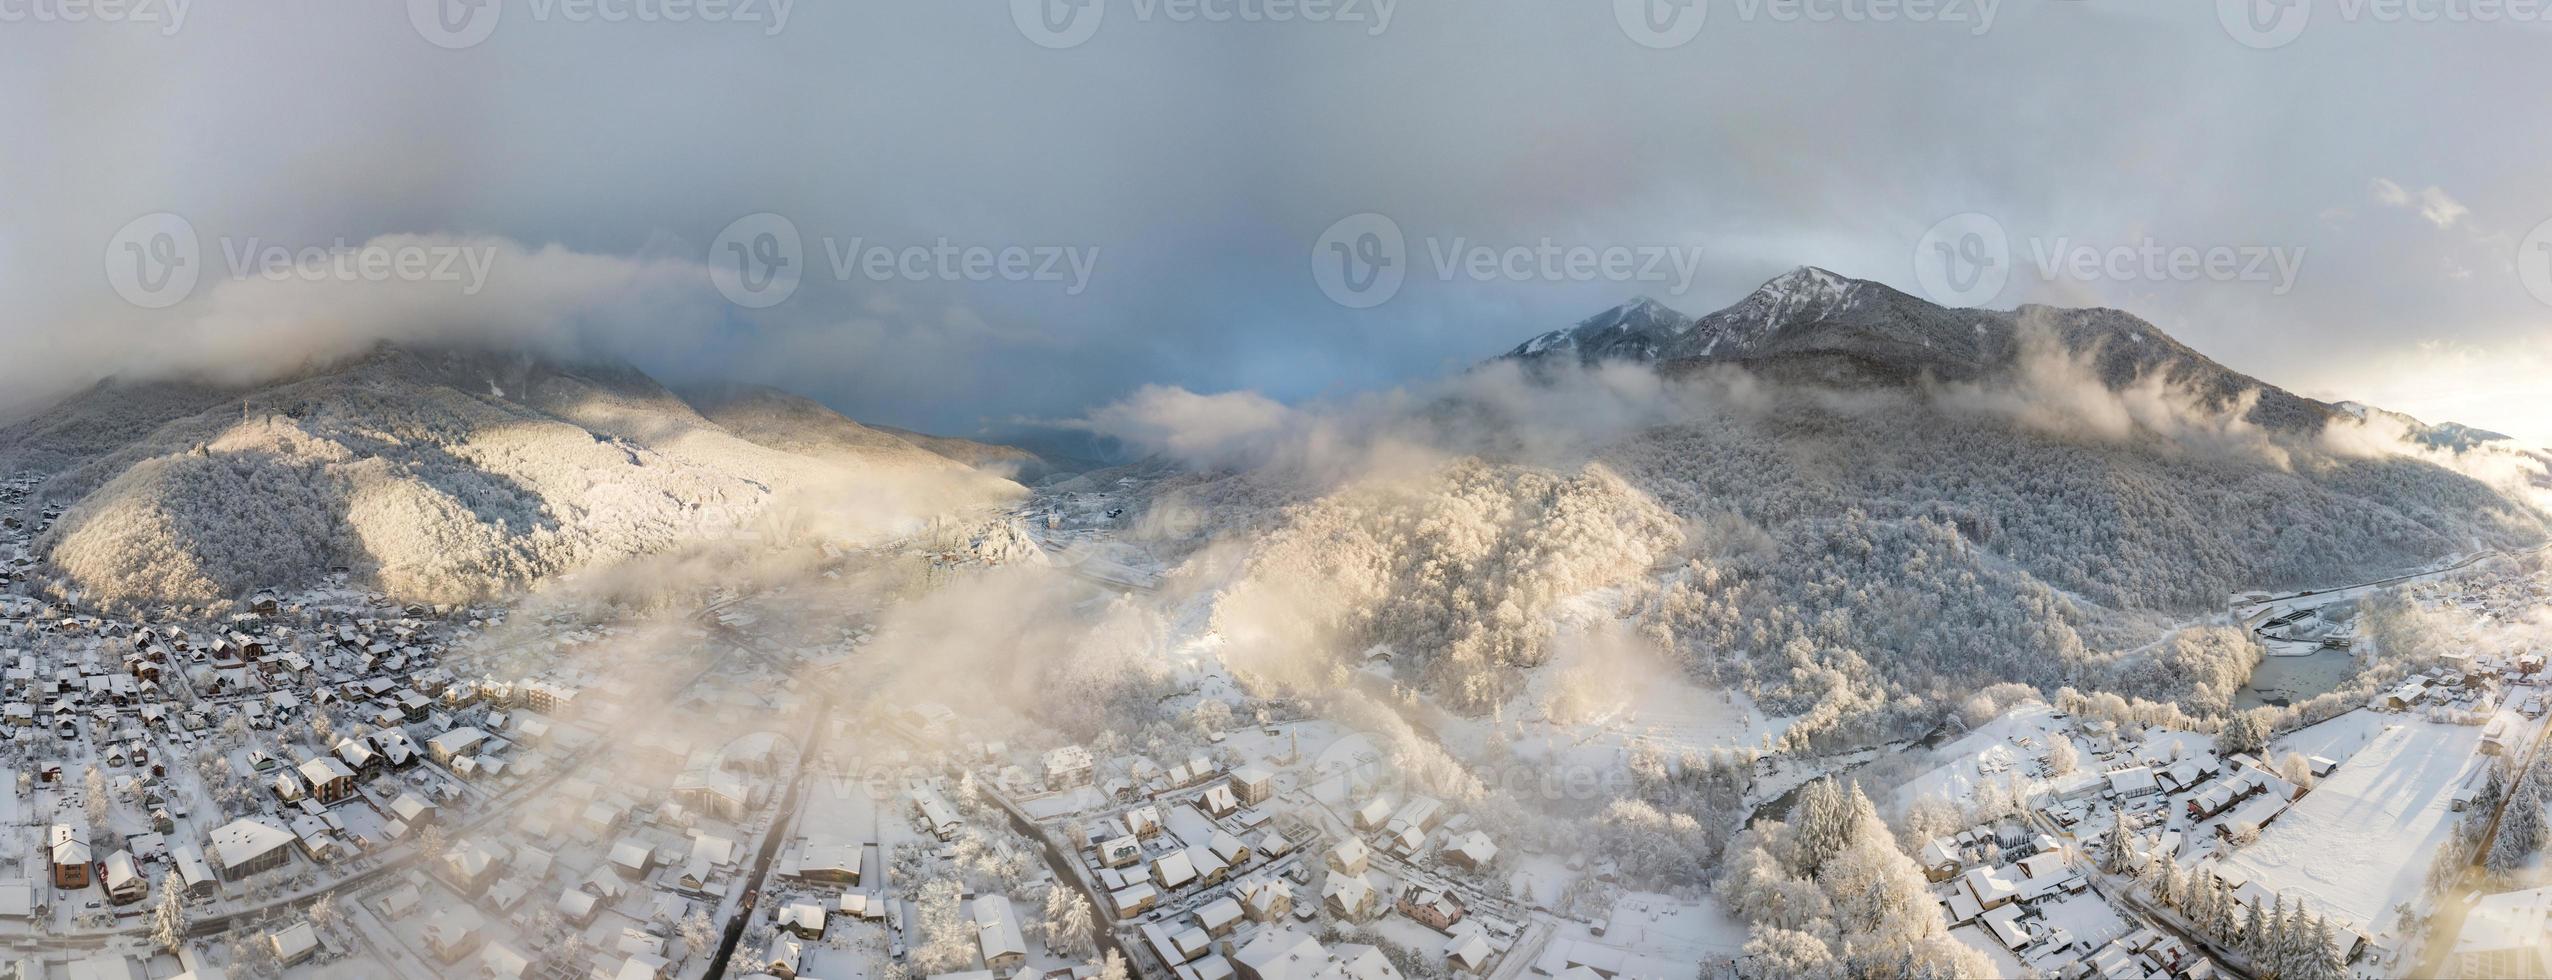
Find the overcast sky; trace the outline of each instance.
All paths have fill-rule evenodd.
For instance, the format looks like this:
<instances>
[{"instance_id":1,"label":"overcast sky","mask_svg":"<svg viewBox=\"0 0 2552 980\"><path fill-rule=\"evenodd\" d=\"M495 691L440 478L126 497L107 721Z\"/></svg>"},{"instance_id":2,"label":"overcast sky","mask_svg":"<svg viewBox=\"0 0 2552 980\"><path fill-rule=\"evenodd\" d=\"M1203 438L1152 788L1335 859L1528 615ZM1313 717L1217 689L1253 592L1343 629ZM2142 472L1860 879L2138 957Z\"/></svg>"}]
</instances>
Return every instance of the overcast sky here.
<instances>
[{"instance_id":1,"label":"overcast sky","mask_svg":"<svg viewBox=\"0 0 2552 980\"><path fill-rule=\"evenodd\" d=\"M2552 211L2552 64L2543 23L2353 20L2331 3L2298 20L2225 21L2214 3L1950 4L1953 23L1886 5L1710 3L1705 18L1669 4L1424 2L1315 4L1206 0L1209 21L1176 0L973 0L696 7L681 0L530 0L145 4L121 19L66 22L64 0L11 0L0 20L0 342L0 404L133 365L277 359L327 338L523 332L607 345L662 375L776 382L868 420L961 433L1019 418L1070 418L1148 383L1303 400L1439 375L1640 293L1701 313L1800 263L1997 307L2033 302L2124 307L2231 365L2314 396L2354 399L2552 440L2551 254L2523 247ZM386 286L266 276L234 264L249 244L484 252L487 271ZM803 277L776 305L729 303L712 278L757 256L791 258ZM172 226L192 234L200 280L176 296L142 266ZM832 268L854 238L863 246L947 246L950 259ZM1443 257L1547 242L1560 261L1443 268ZM771 219L729 227L767 211L801 239L797 253L762 251ZM1970 262L1926 281L1924 254Z\"/></svg>"}]
</instances>

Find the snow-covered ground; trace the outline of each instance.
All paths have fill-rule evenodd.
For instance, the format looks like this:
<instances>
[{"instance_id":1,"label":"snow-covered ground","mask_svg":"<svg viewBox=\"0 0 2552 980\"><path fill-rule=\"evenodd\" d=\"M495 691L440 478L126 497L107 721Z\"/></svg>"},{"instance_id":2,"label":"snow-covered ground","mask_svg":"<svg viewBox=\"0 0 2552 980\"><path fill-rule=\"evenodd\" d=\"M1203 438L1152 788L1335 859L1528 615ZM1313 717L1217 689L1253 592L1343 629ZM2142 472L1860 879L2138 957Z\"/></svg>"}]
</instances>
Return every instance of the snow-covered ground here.
<instances>
[{"instance_id":1,"label":"snow-covered ground","mask_svg":"<svg viewBox=\"0 0 2552 980\"><path fill-rule=\"evenodd\" d=\"M1974 802L1978 790L1986 785L2017 786L2025 796L2035 796L2049 788L2096 777L2097 764L2091 746L2074 739L2078 760L2075 772L2059 775L2046 772L2043 766L2051 745L2058 739L2073 739L2070 725L2045 703L2033 701L2015 707L1937 750L1943 763L1902 785L1893 801L1898 810L1926 797L1936 797L1961 806Z\"/></svg>"},{"instance_id":2,"label":"snow-covered ground","mask_svg":"<svg viewBox=\"0 0 2552 980\"><path fill-rule=\"evenodd\" d=\"M2483 729L2359 711L2310 728L2281 741L2278 748L2342 758L2343 764L2262 833L2257 843L2234 851L2226 862L2250 872L2261 885L2311 902L2362 927L2384 920L2395 905L2417 899L2433 852L2454 826L2450 800L2466 776L2488 760L2477 752Z\"/></svg>"}]
</instances>

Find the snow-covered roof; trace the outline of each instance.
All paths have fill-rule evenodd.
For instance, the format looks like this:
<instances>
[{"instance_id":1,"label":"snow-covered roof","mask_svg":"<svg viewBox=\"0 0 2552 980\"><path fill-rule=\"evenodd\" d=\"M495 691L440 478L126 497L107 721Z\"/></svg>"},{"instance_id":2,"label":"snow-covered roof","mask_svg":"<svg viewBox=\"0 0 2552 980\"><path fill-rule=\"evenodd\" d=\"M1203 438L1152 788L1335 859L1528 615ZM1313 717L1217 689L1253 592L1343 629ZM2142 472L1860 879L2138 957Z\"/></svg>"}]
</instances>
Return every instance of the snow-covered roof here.
<instances>
[{"instance_id":1,"label":"snow-covered roof","mask_svg":"<svg viewBox=\"0 0 2552 980\"><path fill-rule=\"evenodd\" d=\"M288 830L254 818L241 818L212 831L207 838L213 857L224 868L234 868L247 864L272 851L291 845L298 838Z\"/></svg>"}]
</instances>

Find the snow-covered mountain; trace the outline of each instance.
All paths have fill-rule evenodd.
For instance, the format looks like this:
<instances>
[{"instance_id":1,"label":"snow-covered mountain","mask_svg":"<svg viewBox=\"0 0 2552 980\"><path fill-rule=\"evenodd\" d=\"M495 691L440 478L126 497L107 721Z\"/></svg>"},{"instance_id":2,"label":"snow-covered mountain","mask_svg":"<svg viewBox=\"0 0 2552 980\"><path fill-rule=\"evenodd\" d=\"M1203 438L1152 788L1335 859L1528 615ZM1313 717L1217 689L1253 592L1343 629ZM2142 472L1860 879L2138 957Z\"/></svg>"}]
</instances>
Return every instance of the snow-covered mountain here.
<instances>
[{"instance_id":1,"label":"snow-covered mountain","mask_svg":"<svg viewBox=\"0 0 2552 980\"><path fill-rule=\"evenodd\" d=\"M2250 421L2270 428L2313 431L2333 416L2334 408L2232 370L2181 343L2150 323L2123 311L2104 308L2069 309L2026 304L2011 311L1943 307L1882 284L1804 265L1770 280L1727 307L1689 322L1645 299L1606 312L1570 330L1541 335L1505 356L1527 360L1573 349L1584 351L1591 340L1619 339L1582 358L1650 361L1675 369L1715 363L1741 364L1778 378L1839 383L1904 383L1920 378L1967 381L1993 378L2016 368L2033 331L2088 359L2095 373L2114 388L2154 373L2222 407L2256 390Z\"/></svg>"},{"instance_id":2,"label":"snow-covered mountain","mask_svg":"<svg viewBox=\"0 0 2552 980\"><path fill-rule=\"evenodd\" d=\"M0 433L0 473L41 477L34 504L66 508L36 547L90 602L208 603L264 587L298 585L342 565L400 598L452 602L506 591L570 570L738 533L765 521L817 511L826 531L852 535L915 527L934 514L1006 501L1022 491L1015 483L851 421L809 401L766 389L724 389L701 396L701 409L624 362L560 360L511 352L385 348L249 389L165 381L105 382Z\"/></svg>"},{"instance_id":3,"label":"snow-covered mountain","mask_svg":"<svg viewBox=\"0 0 2552 980\"><path fill-rule=\"evenodd\" d=\"M1507 357L1527 361L1576 359L1577 363L1590 364L1611 360L1653 361L1693 327L1693 319L1650 298L1643 296L1584 320L1571 328L1553 331L1531 338L1508 353Z\"/></svg>"}]
</instances>

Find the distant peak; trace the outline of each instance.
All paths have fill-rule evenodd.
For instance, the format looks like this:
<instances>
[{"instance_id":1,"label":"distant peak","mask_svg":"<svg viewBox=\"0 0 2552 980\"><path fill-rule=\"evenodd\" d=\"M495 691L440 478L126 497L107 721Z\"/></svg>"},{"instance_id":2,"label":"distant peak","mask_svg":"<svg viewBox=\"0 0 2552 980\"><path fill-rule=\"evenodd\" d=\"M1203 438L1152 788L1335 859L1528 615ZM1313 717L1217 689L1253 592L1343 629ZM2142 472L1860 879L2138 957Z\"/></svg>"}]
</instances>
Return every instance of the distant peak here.
<instances>
[{"instance_id":1,"label":"distant peak","mask_svg":"<svg viewBox=\"0 0 2552 980\"><path fill-rule=\"evenodd\" d=\"M1680 324L1691 319L1680 312L1649 296L1639 295L1621 304L1581 321L1579 327L1634 327L1645 324L1663 323Z\"/></svg>"}]
</instances>

